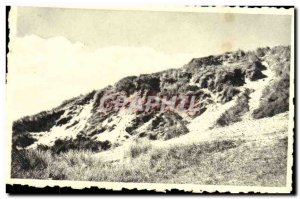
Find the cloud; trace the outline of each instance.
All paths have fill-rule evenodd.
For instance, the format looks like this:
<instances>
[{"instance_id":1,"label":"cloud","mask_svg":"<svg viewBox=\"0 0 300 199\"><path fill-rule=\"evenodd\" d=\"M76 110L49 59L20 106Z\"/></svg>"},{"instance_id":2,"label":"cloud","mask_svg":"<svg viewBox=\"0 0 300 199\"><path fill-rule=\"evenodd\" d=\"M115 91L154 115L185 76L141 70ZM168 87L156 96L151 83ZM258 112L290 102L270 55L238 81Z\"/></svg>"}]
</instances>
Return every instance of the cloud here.
<instances>
[{"instance_id":1,"label":"cloud","mask_svg":"<svg viewBox=\"0 0 300 199\"><path fill-rule=\"evenodd\" d=\"M56 37L44 39L34 35L24 37L14 38L9 45L10 49L8 57L9 72L8 77L8 95L11 106L18 110L13 116L15 118L52 108L60 104L64 100L82 94L89 92L94 89L100 89L108 85L114 84L121 78L130 75L136 75L161 71L170 68L177 68L182 66L188 62L194 57L200 57L200 55L186 54L167 54L148 47L130 47L114 46L97 49L93 51L89 50L83 43L73 43L63 37Z\"/></svg>"}]
</instances>

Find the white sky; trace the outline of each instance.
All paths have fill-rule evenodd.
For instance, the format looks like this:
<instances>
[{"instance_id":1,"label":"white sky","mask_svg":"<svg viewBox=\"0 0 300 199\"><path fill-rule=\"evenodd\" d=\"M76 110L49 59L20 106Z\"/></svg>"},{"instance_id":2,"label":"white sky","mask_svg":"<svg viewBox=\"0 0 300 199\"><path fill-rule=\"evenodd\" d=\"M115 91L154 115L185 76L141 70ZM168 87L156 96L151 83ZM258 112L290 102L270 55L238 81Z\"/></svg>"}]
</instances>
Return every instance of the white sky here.
<instances>
[{"instance_id":1,"label":"white sky","mask_svg":"<svg viewBox=\"0 0 300 199\"><path fill-rule=\"evenodd\" d=\"M8 87L13 98L12 103L17 112L11 117L16 118L49 109L58 105L64 100L90 91L94 89L100 89L128 75L135 75L160 71L173 67L180 67L195 57L221 53L228 50L245 49L254 49L261 46L290 45L290 16L260 15L188 13L136 11L116 11L38 8L19 8L17 18L17 37L11 38L9 58L9 66Z\"/></svg>"}]
</instances>

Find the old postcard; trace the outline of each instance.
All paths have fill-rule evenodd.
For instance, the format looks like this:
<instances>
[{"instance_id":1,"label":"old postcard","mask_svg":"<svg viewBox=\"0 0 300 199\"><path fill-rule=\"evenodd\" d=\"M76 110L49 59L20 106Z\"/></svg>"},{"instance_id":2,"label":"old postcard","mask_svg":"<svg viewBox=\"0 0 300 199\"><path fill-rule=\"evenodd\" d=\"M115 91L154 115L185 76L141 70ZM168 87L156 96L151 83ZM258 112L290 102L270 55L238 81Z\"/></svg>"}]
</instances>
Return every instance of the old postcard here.
<instances>
[{"instance_id":1,"label":"old postcard","mask_svg":"<svg viewBox=\"0 0 300 199\"><path fill-rule=\"evenodd\" d=\"M117 190L124 188L162 192L175 189L197 193L205 192L256 193L288 193L292 191L294 127L294 8L186 7L112 8L87 8L12 7L9 13L9 43L7 81L7 154L7 183L40 187L51 186L70 187L77 189L96 187Z\"/></svg>"}]
</instances>

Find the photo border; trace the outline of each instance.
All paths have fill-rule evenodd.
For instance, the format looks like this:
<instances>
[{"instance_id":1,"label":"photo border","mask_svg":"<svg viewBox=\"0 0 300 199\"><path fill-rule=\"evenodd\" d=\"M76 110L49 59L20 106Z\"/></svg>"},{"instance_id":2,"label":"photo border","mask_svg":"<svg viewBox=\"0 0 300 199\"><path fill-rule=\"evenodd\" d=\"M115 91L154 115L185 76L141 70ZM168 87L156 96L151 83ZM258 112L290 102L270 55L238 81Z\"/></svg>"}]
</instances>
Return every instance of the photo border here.
<instances>
[{"instance_id":1,"label":"photo border","mask_svg":"<svg viewBox=\"0 0 300 199\"><path fill-rule=\"evenodd\" d=\"M100 193L107 194L111 192L116 195L120 190L124 194L131 194L132 191L137 193L141 191L148 194L153 192L156 193L178 194L178 192L183 193L191 193L228 194L238 194L242 193L251 194L296 194L296 131L297 127L296 122L296 85L292 84L298 79L295 79L297 67L295 67L296 61L295 54L296 50L294 41L296 40L295 36L297 31L295 25L296 13L294 7L272 6L258 6L236 7L229 6L227 7L214 7L188 6L188 7L144 8L102 8L100 9L119 10L132 10L186 12L198 12L223 13L228 12L232 13L263 14L292 15L291 34L291 49L290 94L289 121L288 150L287 183L291 186L283 187L269 187L214 185L171 184L151 183L127 183L83 181L51 180L23 179L14 179L10 178L11 148L11 130L7 124L9 136L5 136L8 138L8 161L6 161L9 172L7 172L7 181L6 192L11 194L22 193L27 193L26 190L32 190L32 193L43 193L43 191L55 193L77 193L82 192L87 193L90 189L92 193ZM15 13L11 12L9 5L6 10L7 23L6 25L7 35L6 33L7 44L6 49L8 55L9 49L8 50L9 39L14 37L14 26L7 27L15 22L16 18L14 17ZM6 60L6 73L8 73L8 60ZM12 16L8 20L8 12Z\"/></svg>"}]
</instances>

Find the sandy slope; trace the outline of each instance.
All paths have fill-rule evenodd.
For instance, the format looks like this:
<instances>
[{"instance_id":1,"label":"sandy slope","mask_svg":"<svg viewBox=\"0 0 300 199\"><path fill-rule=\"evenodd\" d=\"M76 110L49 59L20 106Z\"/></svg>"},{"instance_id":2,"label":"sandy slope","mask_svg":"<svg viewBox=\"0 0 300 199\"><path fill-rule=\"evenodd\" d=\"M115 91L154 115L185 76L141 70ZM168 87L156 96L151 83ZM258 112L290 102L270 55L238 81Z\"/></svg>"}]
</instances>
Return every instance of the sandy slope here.
<instances>
[{"instance_id":1,"label":"sandy slope","mask_svg":"<svg viewBox=\"0 0 300 199\"><path fill-rule=\"evenodd\" d=\"M271 84L272 81L275 77L275 75L273 71L271 71L270 67L266 61L262 62L262 65L266 66L266 70L263 70L262 72L266 77L262 79L260 79L256 81L251 81L248 79L246 79L246 84L245 89L247 88L252 89L255 91L251 93L250 93L249 97L250 97L249 103L249 107L250 111L244 115L244 119L252 119L251 114L259 105L259 99L261 98L263 90L267 85Z\"/></svg>"},{"instance_id":2,"label":"sandy slope","mask_svg":"<svg viewBox=\"0 0 300 199\"><path fill-rule=\"evenodd\" d=\"M261 97L263 89L274 79L274 74L266 62L263 62L267 69L262 72L267 77L256 81L251 81L246 78L246 83L243 89L249 88L254 90L250 95L249 105L250 111L243 116L242 121L233 124L227 127L218 128L214 127L215 121L227 110L235 104L235 100L228 102L223 105L219 104L211 104L208 108L206 112L192 120L190 122L187 126L190 132L182 136L165 141L158 140L151 142L154 147L169 147L173 145L182 145L217 140L235 139L246 140L252 142L260 141L262 145L263 145L269 142L275 142L286 137L287 137L288 127L288 113L279 114L269 118L264 118L256 120L252 119L251 112L259 106L259 101ZM126 149L132 141L130 138L124 145L109 151L98 153L96 156L102 157L106 161L115 161L123 158Z\"/></svg>"},{"instance_id":3,"label":"sandy slope","mask_svg":"<svg viewBox=\"0 0 300 199\"><path fill-rule=\"evenodd\" d=\"M204 131L194 131L182 136L165 141L152 141L151 143L153 147L157 147L162 148L170 147L176 145L187 145L195 143L208 142L214 141L216 140L220 141L225 140L244 140L248 142L259 142L261 146L276 142L278 140L283 139L287 137L288 129L288 114L287 112L268 118L264 118L256 120L244 120L231 125L225 128L216 128ZM112 150L101 152L94 155L99 157L105 161L115 161L123 159L125 153L132 140L130 140L123 145Z\"/></svg>"},{"instance_id":4,"label":"sandy slope","mask_svg":"<svg viewBox=\"0 0 300 199\"><path fill-rule=\"evenodd\" d=\"M84 128L87 122L87 121L91 114L92 104L92 102L83 107L78 107L79 111L78 114L74 117L67 123L63 125L59 126L56 125L49 130L51 131L47 132L31 133L36 140L37 138L37 141L33 144L28 147L29 148L34 148L40 144L50 146L54 144L55 140L60 139L72 138L76 138L78 132ZM69 128L65 128L74 122L78 122L77 124ZM66 111L61 117L62 118L66 117L66 116L69 112L70 111Z\"/></svg>"},{"instance_id":5,"label":"sandy slope","mask_svg":"<svg viewBox=\"0 0 300 199\"><path fill-rule=\"evenodd\" d=\"M216 119L220 117L223 113L235 104L235 99L224 104L216 103L210 104L205 112L194 119L190 120L188 125L189 133L166 141L158 140L150 142L155 147L169 147L173 145L183 145L216 140L237 139L252 141L255 140L261 140L263 143L284 138L287 134L288 122L288 113L279 114L273 117L256 120L252 119L251 112L259 106L259 100L261 97L263 89L274 79L274 75L270 68L266 62L261 62L267 69L261 72L267 77L256 81L245 80L245 85L240 90L250 89L254 91L250 93L250 98L249 103L250 111L244 115L241 122L238 122L227 127L217 128L215 125ZM122 159L126 150L133 141L134 137L131 137L125 130L128 124L135 118L134 114L124 111L120 111L119 114L106 119L102 124L112 127L110 131L109 127L103 133L95 135L93 138L99 141L103 141L107 140L113 143L121 143L121 146L102 152L95 154L95 156L99 157L105 161L114 161ZM75 138L78 132L84 128L91 114L93 100L89 104L83 107L77 107L78 114L67 123L60 126L54 126L49 132L31 133L38 141L29 147L33 148L40 144L51 146L57 139ZM137 129L139 131L144 130L150 121ZM79 123L70 128L65 128L69 125L77 121ZM218 100L214 93L210 93L216 102ZM66 117L69 112L67 110L62 117ZM125 136L130 137L129 139L124 139ZM211 92L207 90L205 92Z\"/></svg>"}]
</instances>

